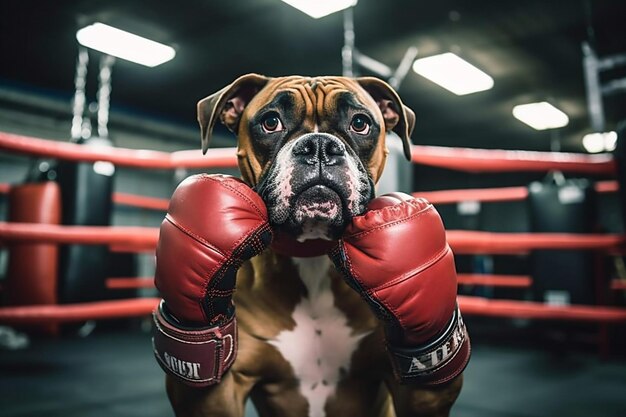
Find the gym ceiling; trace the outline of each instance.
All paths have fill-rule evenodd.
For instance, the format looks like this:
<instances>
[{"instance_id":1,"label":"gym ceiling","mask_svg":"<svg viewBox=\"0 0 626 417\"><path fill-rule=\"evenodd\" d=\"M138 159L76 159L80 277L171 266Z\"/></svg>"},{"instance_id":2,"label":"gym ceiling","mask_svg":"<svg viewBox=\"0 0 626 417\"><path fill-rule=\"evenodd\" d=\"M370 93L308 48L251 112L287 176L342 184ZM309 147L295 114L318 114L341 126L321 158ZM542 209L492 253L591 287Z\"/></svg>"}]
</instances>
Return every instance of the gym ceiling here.
<instances>
[{"instance_id":1,"label":"gym ceiling","mask_svg":"<svg viewBox=\"0 0 626 417\"><path fill-rule=\"evenodd\" d=\"M360 0L354 10L356 46L359 51L393 68L399 64L408 47L418 47L418 58L452 51L494 78L493 89L463 96L456 96L410 70L398 90L406 104L415 110L418 122L413 137L413 143L510 149L549 150L551 139L559 138L562 150L582 152L581 137L590 131L582 61L581 42L589 40L600 57L626 52L626 2L615 0L537 0L533 1L487 0L462 1ZM343 17L341 12L315 20L279 0L109 1L22 1L5 1L0 4L0 86L67 100L69 113L77 53L76 30L88 24L99 21L175 47L176 58L153 69L118 59L114 67L111 102L112 108L156 120L191 126L195 125L195 105L197 100L221 88L241 74L255 72L273 76L294 74L309 75L342 74L341 49L343 45ZM569 115L569 125L556 131L536 131L514 118L511 112L514 105L548 100ZM604 99L607 129L614 129L617 122L626 117L626 92ZM602 74L607 77L626 76L626 68Z\"/></svg>"}]
</instances>

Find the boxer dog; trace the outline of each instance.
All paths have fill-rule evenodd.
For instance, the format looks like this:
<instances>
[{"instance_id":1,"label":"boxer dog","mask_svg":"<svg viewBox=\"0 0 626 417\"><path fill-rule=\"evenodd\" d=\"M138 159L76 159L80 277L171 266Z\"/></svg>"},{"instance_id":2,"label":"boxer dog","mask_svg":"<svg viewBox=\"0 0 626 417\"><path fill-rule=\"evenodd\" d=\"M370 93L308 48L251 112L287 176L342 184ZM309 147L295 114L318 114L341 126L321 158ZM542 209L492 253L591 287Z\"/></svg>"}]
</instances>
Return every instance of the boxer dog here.
<instances>
[{"instance_id":1,"label":"boxer dog","mask_svg":"<svg viewBox=\"0 0 626 417\"><path fill-rule=\"evenodd\" d=\"M237 154L242 180L260 195L266 207L274 237L271 247L241 265L237 273L233 303L236 308L238 346L236 359L219 383L204 388L190 387L171 374L167 376L167 393L178 416L243 416L246 399L251 399L260 416L277 417L366 417L447 416L461 389L462 373L443 385L424 385L401 382L395 377L385 346L385 331L370 306L342 277L326 254L355 216L362 214L375 195L375 185L382 173L388 151L385 145L386 134L392 130L402 138L405 156L410 159L410 137L416 117L389 85L375 78L315 77L294 76L274 78L249 73L198 103L198 118L201 129L203 152L207 151L214 126L219 121L237 135Z\"/></svg>"}]
</instances>

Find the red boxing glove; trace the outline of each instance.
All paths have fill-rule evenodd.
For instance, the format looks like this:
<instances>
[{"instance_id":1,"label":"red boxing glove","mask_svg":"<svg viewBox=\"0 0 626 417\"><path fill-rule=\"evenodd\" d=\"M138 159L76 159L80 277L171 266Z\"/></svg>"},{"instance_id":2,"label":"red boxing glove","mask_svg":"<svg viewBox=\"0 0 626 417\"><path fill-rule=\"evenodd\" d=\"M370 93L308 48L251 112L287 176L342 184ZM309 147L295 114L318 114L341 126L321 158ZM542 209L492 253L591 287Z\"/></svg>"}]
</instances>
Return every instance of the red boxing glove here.
<instances>
[{"instance_id":1,"label":"red boxing glove","mask_svg":"<svg viewBox=\"0 0 626 417\"><path fill-rule=\"evenodd\" d=\"M470 352L469 338L456 303L457 283L453 254L447 243L443 224L437 211L425 199L416 199L404 193L392 193L372 200L364 214L354 218L337 245L331 252L331 257L349 284L363 296L375 313L386 325L388 347L396 375L402 381L429 384L440 384L450 381L461 373L469 360Z\"/></svg>"},{"instance_id":2,"label":"red boxing glove","mask_svg":"<svg viewBox=\"0 0 626 417\"><path fill-rule=\"evenodd\" d=\"M235 285L236 272L243 262L259 253L269 245L272 235L265 206L260 196L240 180L230 176L201 174L189 177L178 186L170 201L168 212L161 226L156 255L155 283L164 300L154 314L156 328L153 341L156 358L163 369L190 384L203 386L216 383L233 362L236 354L236 327L232 297Z\"/></svg>"}]
</instances>

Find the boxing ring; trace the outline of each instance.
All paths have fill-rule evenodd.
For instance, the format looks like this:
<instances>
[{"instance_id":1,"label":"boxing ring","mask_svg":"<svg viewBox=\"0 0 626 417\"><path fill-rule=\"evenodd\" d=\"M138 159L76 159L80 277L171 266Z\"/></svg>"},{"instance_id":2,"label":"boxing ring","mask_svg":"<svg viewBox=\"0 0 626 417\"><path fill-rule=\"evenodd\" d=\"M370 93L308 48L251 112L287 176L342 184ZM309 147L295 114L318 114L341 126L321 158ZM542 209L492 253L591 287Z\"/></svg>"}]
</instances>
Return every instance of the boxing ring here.
<instances>
[{"instance_id":1,"label":"boxing ring","mask_svg":"<svg viewBox=\"0 0 626 417\"><path fill-rule=\"evenodd\" d=\"M592 155L561 153L450 148L413 145L412 163L422 165L471 173L542 172L557 170L561 172L616 177L616 162L610 154ZM193 169L237 168L236 148L210 149L204 157L198 149L171 153L110 147L100 148L28 137L0 132L0 150L17 154L79 162L105 161L121 167L168 170L180 168ZM449 245L456 255L523 255L535 250L586 250L613 256L623 255L626 236L619 234L533 233L500 233L469 230L447 230ZM130 226L68 226L51 224L0 222L0 246L5 247L18 243L30 243L107 245L112 252L154 253L158 238L158 228ZM626 308L607 305L552 305L541 302L459 295L460 308L465 316L475 316L597 323L603 325L626 322ZM13 325L87 321L150 315L159 300L150 296L100 301L51 305L25 305L0 307L0 324ZM415 192L415 196L424 197L436 205L453 204L465 201L492 202L519 201L528 198L528 190L525 186L499 188L471 189ZM509 288L529 288L534 280L527 275L468 274L460 273L458 279L459 285L485 286ZM165 199L115 192L111 195L113 204L149 210L165 211L169 202ZM152 277L110 277L105 280L107 289L153 288ZM594 189L599 193L614 193L620 190L617 180L595 182ZM622 291L626 289L624 280L612 280L607 291ZM0 184L0 194L8 194L12 184Z\"/></svg>"}]
</instances>

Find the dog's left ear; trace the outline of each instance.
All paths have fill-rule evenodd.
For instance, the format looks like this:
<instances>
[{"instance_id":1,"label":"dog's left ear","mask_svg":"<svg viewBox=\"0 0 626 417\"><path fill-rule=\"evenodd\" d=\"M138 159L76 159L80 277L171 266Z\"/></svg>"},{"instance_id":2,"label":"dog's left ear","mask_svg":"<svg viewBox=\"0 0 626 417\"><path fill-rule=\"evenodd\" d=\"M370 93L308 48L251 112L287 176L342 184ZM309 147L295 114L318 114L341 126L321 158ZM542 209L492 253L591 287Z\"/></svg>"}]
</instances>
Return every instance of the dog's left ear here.
<instances>
[{"instance_id":1,"label":"dog's left ear","mask_svg":"<svg viewBox=\"0 0 626 417\"><path fill-rule=\"evenodd\" d=\"M410 135L412 134L415 124L415 115L413 111L403 104L396 91L389 85L385 82L377 78L371 77L360 77L355 80L371 95L378 105L383 115L386 130L395 132L403 140L403 148L405 156L408 160L411 160L411 148Z\"/></svg>"},{"instance_id":2,"label":"dog's left ear","mask_svg":"<svg viewBox=\"0 0 626 417\"><path fill-rule=\"evenodd\" d=\"M257 74L248 74L238 78L234 82L215 93L199 101L197 105L197 117L201 128L202 150L203 154L207 153L214 126L218 118L231 132L236 132L239 124L240 119L245 107L250 101L268 82L270 78Z\"/></svg>"}]
</instances>

